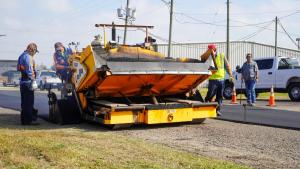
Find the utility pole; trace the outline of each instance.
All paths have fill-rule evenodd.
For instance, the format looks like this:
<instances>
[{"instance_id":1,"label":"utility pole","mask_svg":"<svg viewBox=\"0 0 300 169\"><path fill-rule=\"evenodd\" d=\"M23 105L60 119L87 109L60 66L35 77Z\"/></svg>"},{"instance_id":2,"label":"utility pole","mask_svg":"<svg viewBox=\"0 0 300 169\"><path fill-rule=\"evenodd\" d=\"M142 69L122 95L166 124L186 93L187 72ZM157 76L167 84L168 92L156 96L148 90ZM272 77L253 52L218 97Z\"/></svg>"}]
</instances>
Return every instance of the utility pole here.
<instances>
[{"instance_id":1,"label":"utility pole","mask_svg":"<svg viewBox=\"0 0 300 169\"><path fill-rule=\"evenodd\" d=\"M276 15L275 22L275 57L277 57L277 31L278 19Z\"/></svg>"},{"instance_id":2,"label":"utility pole","mask_svg":"<svg viewBox=\"0 0 300 169\"><path fill-rule=\"evenodd\" d=\"M123 45L127 44L126 43L126 40L127 28L129 13L129 9L128 11L129 7L129 0L127 0L127 3L125 11L125 16L126 14L125 19L125 28L124 32Z\"/></svg>"},{"instance_id":3,"label":"utility pole","mask_svg":"<svg viewBox=\"0 0 300 169\"><path fill-rule=\"evenodd\" d=\"M299 41L300 43L300 38L296 38L296 40L298 43L297 47L298 45L298 50L300 50L300 45Z\"/></svg>"},{"instance_id":4,"label":"utility pole","mask_svg":"<svg viewBox=\"0 0 300 169\"><path fill-rule=\"evenodd\" d=\"M169 31L169 35L168 50L168 58L172 57L171 56L171 47L172 43L171 45L172 41L172 29L173 15L173 0L171 0L170 9L170 16Z\"/></svg>"},{"instance_id":5,"label":"utility pole","mask_svg":"<svg viewBox=\"0 0 300 169\"><path fill-rule=\"evenodd\" d=\"M229 39L230 41L229 34L230 36L229 32L230 34L229 25L229 15L230 17L229 12L229 2L230 4L229 0L227 0L227 29L226 44L226 57L229 62L230 58L229 56L230 50L230 42Z\"/></svg>"}]
</instances>

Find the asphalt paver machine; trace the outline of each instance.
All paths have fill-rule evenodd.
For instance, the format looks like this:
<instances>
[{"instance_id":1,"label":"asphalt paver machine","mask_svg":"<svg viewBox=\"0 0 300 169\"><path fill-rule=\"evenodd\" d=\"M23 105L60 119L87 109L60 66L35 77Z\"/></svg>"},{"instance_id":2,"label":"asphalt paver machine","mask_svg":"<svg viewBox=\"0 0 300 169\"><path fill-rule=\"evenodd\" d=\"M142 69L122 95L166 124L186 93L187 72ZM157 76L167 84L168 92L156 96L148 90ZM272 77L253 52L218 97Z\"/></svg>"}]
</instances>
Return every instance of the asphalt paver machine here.
<instances>
[{"instance_id":1,"label":"asphalt paver machine","mask_svg":"<svg viewBox=\"0 0 300 169\"><path fill-rule=\"evenodd\" d=\"M94 121L115 128L127 126L134 124L153 124L187 122L202 122L207 118L211 118L216 117L216 109L217 105L214 103L204 103L199 92L194 92L197 87L207 79L213 73L208 69L208 65L203 60L183 58L168 58L153 50L152 46L153 38L148 37L148 30L153 28L153 26L134 25L127 25L128 28L143 29L146 34L144 43L133 45L121 45L115 42L115 31L117 27L125 27L125 25L105 24L96 24L96 27L102 28L104 33L103 43L93 43L69 58L70 65L73 71L72 80L63 89L64 97L58 98L54 92L49 91L49 120L55 123L63 124L70 123L75 123L85 120ZM112 28L112 41L107 41L105 32L107 28ZM210 54L208 50L206 57Z\"/></svg>"}]
</instances>

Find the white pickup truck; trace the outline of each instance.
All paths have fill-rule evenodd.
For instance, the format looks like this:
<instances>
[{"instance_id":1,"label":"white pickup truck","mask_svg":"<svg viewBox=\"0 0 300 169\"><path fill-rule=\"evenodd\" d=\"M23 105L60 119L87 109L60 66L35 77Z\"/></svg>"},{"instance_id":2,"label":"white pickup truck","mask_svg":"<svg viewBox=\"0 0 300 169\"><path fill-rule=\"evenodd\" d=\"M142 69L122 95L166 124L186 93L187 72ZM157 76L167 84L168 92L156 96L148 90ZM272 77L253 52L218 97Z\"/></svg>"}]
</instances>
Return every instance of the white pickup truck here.
<instances>
[{"instance_id":1,"label":"white pickup truck","mask_svg":"<svg viewBox=\"0 0 300 169\"><path fill-rule=\"evenodd\" d=\"M268 92L273 85L275 92L280 92L285 93L287 92L289 96L292 101L300 101L300 68L298 60L296 58L280 57L275 57L271 58L267 58L255 59L259 69L259 80L257 83L255 88L257 95L262 92ZM233 72L233 75L235 78L234 84L227 79L225 82L224 97L229 100L231 97L233 85L235 86L237 94L245 93L245 84L241 83L241 79L240 66L237 66L236 71Z\"/></svg>"}]
</instances>

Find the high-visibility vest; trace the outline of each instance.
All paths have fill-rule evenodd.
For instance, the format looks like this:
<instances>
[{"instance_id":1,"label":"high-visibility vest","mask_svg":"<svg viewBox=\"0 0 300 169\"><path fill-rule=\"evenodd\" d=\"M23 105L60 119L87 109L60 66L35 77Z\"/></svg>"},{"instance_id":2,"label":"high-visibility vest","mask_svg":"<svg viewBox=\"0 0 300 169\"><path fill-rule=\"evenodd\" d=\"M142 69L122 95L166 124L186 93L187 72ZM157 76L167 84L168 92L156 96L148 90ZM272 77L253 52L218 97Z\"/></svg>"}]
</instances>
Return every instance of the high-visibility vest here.
<instances>
[{"instance_id":1,"label":"high-visibility vest","mask_svg":"<svg viewBox=\"0 0 300 169\"><path fill-rule=\"evenodd\" d=\"M222 54L217 54L216 59L216 64L218 68L217 72L215 73L211 76L210 76L209 80L224 80L225 78L225 72L224 63L225 65L224 60L224 53L220 53Z\"/></svg>"}]
</instances>

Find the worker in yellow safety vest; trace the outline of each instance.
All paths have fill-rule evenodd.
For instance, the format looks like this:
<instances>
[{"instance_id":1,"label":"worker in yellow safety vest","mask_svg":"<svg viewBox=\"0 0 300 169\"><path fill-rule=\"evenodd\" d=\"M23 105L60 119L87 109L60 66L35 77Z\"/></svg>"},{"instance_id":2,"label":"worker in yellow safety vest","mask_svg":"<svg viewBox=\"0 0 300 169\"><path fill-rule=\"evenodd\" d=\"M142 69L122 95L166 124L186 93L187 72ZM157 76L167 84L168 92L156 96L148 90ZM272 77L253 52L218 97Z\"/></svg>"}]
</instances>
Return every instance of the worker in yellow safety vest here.
<instances>
[{"instance_id":1,"label":"worker in yellow safety vest","mask_svg":"<svg viewBox=\"0 0 300 169\"><path fill-rule=\"evenodd\" d=\"M211 75L209 79L208 90L207 94L205 98L205 102L211 102L213 97L216 95L216 101L218 102L217 113L218 116L221 116L220 108L222 104L223 96L223 92L225 84L225 78L226 72L229 74L231 82L232 80L233 82L233 78L231 69L229 64L224 54L225 53L219 53L218 54L216 45L212 44L210 44L209 46L208 44L208 49L212 50L212 53L211 53L216 69L212 76Z\"/></svg>"}]
</instances>

